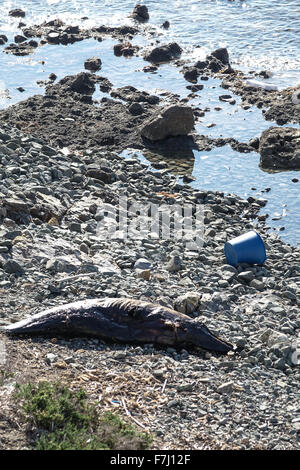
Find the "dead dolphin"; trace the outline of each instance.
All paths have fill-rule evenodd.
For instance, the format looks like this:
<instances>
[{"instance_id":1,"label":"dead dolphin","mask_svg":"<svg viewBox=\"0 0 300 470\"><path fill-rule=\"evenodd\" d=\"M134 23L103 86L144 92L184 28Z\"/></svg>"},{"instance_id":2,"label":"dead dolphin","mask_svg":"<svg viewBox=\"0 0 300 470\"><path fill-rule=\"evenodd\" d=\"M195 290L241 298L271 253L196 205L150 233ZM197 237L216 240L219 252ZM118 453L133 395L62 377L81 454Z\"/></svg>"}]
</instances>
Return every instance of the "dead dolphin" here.
<instances>
[{"instance_id":1,"label":"dead dolphin","mask_svg":"<svg viewBox=\"0 0 300 470\"><path fill-rule=\"evenodd\" d=\"M154 343L173 346L195 346L211 351L226 353L233 350L233 346L225 341L218 338L202 323L172 309L156 304L143 301L125 298L104 298L79 301L48 309L16 323L0 328L5 332L12 335L31 334L50 336L60 335L73 336L93 336L106 340L127 343Z\"/></svg>"}]
</instances>

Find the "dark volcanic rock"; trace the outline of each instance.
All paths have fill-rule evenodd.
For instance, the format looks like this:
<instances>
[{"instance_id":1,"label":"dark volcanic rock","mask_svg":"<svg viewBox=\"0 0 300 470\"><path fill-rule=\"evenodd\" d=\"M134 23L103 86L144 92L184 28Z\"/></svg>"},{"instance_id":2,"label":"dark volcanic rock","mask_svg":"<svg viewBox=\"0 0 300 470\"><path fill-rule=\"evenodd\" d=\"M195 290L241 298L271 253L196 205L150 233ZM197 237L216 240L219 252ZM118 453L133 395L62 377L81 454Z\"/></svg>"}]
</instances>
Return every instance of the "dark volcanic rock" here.
<instances>
[{"instance_id":1,"label":"dark volcanic rock","mask_svg":"<svg viewBox=\"0 0 300 470\"><path fill-rule=\"evenodd\" d=\"M229 56L228 52L226 48L219 48L212 52L211 51L211 55L217 59L225 65L229 64Z\"/></svg>"},{"instance_id":2,"label":"dark volcanic rock","mask_svg":"<svg viewBox=\"0 0 300 470\"><path fill-rule=\"evenodd\" d=\"M268 108L262 110L265 119L276 122L279 125L283 125L289 123L296 123L300 124L300 99L297 97L300 92L299 86L297 87L290 87L280 91L272 90L266 90L262 88L255 88L247 85L247 80L242 72L232 71L230 73L222 82L221 86L226 89L229 89L236 94L242 96L242 100L246 106L255 105L260 108ZM222 70L222 73L227 73L227 70Z\"/></svg>"},{"instance_id":3,"label":"dark volcanic rock","mask_svg":"<svg viewBox=\"0 0 300 470\"><path fill-rule=\"evenodd\" d=\"M24 11L21 9L14 9L9 11L9 16L16 17L25 17L25 11Z\"/></svg>"},{"instance_id":4,"label":"dark volcanic rock","mask_svg":"<svg viewBox=\"0 0 300 470\"><path fill-rule=\"evenodd\" d=\"M149 19L149 14L148 9L146 5L142 5L138 4L134 7L134 9L131 15L134 19L141 22L146 21Z\"/></svg>"},{"instance_id":5,"label":"dark volcanic rock","mask_svg":"<svg viewBox=\"0 0 300 470\"><path fill-rule=\"evenodd\" d=\"M264 114L265 119L275 121L278 125L282 125L286 124L290 122L300 124L300 99L296 97L300 95L300 88L288 88L278 93L278 92L273 93L275 98L271 101L270 106Z\"/></svg>"},{"instance_id":6,"label":"dark volcanic rock","mask_svg":"<svg viewBox=\"0 0 300 470\"><path fill-rule=\"evenodd\" d=\"M144 109L142 105L137 102L133 102L135 103L130 104L128 108L129 112L133 115L139 115L143 113L144 111Z\"/></svg>"},{"instance_id":7,"label":"dark volcanic rock","mask_svg":"<svg viewBox=\"0 0 300 470\"><path fill-rule=\"evenodd\" d=\"M94 57L87 59L84 64L85 69L89 70L94 72L100 70L101 68L102 63L100 58Z\"/></svg>"},{"instance_id":8,"label":"dark volcanic rock","mask_svg":"<svg viewBox=\"0 0 300 470\"><path fill-rule=\"evenodd\" d=\"M15 43L21 43L25 42L27 38L21 35L16 35L14 38Z\"/></svg>"},{"instance_id":9,"label":"dark volcanic rock","mask_svg":"<svg viewBox=\"0 0 300 470\"><path fill-rule=\"evenodd\" d=\"M261 158L260 161L261 168L272 169L300 169L300 129L289 128L272 127L262 133L259 146L259 150Z\"/></svg>"},{"instance_id":10,"label":"dark volcanic rock","mask_svg":"<svg viewBox=\"0 0 300 470\"><path fill-rule=\"evenodd\" d=\"M198 69L200 70L204 70L208 65L209 62L207 60L205 61L200 61L200 60L196 62L194 66Z\"/></svg>"},{"instance_id":11,"label":"dark volcanic rock","mask_svg":"<svg viewBox=\"0 0 300 470\"><path fill-rule=\"evenodd\" d=\"M133 88L135 97L143 103L143 110L140 114L130 112L127 105L104 97L99 105L93 106L92 93L95 89L95 83L102 83L103 78L88 72L83 72L73 76L67 76L57 83L46 86L45 95L35 95L15 105L0 111L0 119L11 122L20 129L45 140L52 146L65 147L72 149L98 149L103 146L116 150L122 150L127 147L142 148L143 146L139 128L153 113L156 105L150 103L157 102L158 98L139 91ZM105 80L104 85L110 86L109 81Z\"/></svg>"},{"instance_id":12,"label":"dark volcanic rock","mask_svg":"<svg viewBox=\"0 0 300 470\"><path fill-rule=\"evenodd\" d=\"M56 87L62 88L64 92L70 92L74 91L81 94L90 94L94 93L95 89L95 85L91 78L89 73L82 72L74 76L67 76L62 79Z\"/></svg>"},{"instance_id":13,"label":"dark volcanic rock","mask_svg":"<svg viewBox=\"0 0 300 470\"><path fill-rule=\"evenodd\" d=\"M144 55L144 59L150 62L155 63L161 63L168 62L181 56L182 50L180 46L176 43L174 42L169 44L156 47L151 52Z\"/></svg>"},{"instance_id":14,"label":"dark volcanic rock","mask_svg":"<svg viewBox=\"0 0 300 470\"><path fill-rule=\"evenodd\" d=\"M189 134L194 127L194 117L192 108L186 106L174 105L175 106L170 106L164 109L158 117L156 113L149 121L147 121L141 130L141 135L152 141L159 141L171 136L185 135Z\"/></svg>"},{"instance_id":15,"label":"dark volcanic rock","mask_svg":"<svg viewBox=\"0 0 300 470\"><path fill-rule=\"evenodd\" d=\"M0 45L1 45L5 44L8 40L7 36L3 34L0 34Z\"/></svg>"},{"instance_id":16,"label":"dark volcanic rock","mask_svg":"<svg viewBox=\"0 0 300 470\"><path fill-rule=\"evenodd\" d=\"M139 46L133 46L130 42L127 42L123 43L119 43L114 46L114 54L117 56L123 56L128 57L133 55L139 50Z\"/></svg>"},{"instance_id":17,"label":"dark volcanic rock","mask_svg":"<svg viewBox=\"0 0 300 470\"><path fill-rule=\"evenodd\" d=\"M184 78L188 81L192 83L196 83L199 75L199 70L195 67L188 67L184 72Z\"/></svg>"},{"instance_id":18,"label":"dark volcanic rock","mask_svg":"<svg viewBox=\"0 0 300 470\"><path fill-rule=\"evenodd\" d=\"M6 53L10 53L17 56L23 56L28 55L34 52L34 48L27 43L28 42L24 42L20 44L16 44L12 43L8 46L4 48L4 50Z\"/></svg>"},{"instance_id":19,"label":"dark volcanic rock","mask_svg":"<svg viewBox=\"0 0 300 470\"><path fill-rule=\"evenodd\" d=\"M159 97L155 96L156 95L151 95L145 91L140 91L135 88L136 87L130 86L125 86L120 88L112 90L111 95L114 98L119 98L126 101L131 102L147 102L151 104L157 104L159 101Z\"/></svg>"},{"instance_id":20,"label":"dark volcanic rock","mask_svg":"<svg viewBox=\"0 0 300 470\"><path fill-rule=\"evenodd\" d=\"M224 64L218 59L214 57L208 56L207 58L209 59L209 63L207 67L211 72L215 73L219 72L224 68Z\"/></svg>"}]
</instances>

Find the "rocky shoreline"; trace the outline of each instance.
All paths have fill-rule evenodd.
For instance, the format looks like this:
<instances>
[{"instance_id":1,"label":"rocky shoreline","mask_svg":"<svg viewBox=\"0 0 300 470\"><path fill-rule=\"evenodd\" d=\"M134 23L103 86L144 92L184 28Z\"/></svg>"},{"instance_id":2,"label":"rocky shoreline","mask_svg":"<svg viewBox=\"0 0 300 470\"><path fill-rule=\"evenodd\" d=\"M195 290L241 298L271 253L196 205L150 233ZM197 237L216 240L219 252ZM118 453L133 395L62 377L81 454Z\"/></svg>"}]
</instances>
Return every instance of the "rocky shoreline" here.
<instances>
[{"instance_id":1,"label":"rocky shoreline","mask_svg":"<svg viewBox=\"0 0 300 470\"><path fill-rule=\"evenodd\" d=\"M81 299L100 297L127 297L157 302L202 320L216 334L234 344L237 349L225 357L203 351L130 345L108 344L96 339L78 338L35 338L11 339L0 332L0 367L6 374L0 384L0 449L26 449L25 433L14 419L11 398L15 383L45 379L62 381L73 389L83 386L91 399L98 400L100 409L117 411L129 418L122 401L125 397L130 416L154 436L153 449L295 449L299 447L300 416L299 411L300 248L284 243L277 235L269 233L265 222L267 215L259 213L267 200L251 197L245 199L218 191L196 190L169 174L164 163L147 165L134 156L126 158L120 153L128 148L154 150L162 154L183 149L208 149L228 144L242 152L258 151L262 141L242 143L232 139L211 139L186 129L186 134L156 141L141 135L141 129L170 106L181 106L185 104L172 95L167 103L160 97L132 87L114 88L109 79L89 72L82 72L55 82L54 76L47 84L44 95L36 95L0 112L0 326L16 321L49 307ZM139 224L148 222L149 212L137 209L128 214L132 235L127 238L121 231L113 238L107 236L108 229L118 224L113 215L119 209L120 199L145 208L152 204L169 208L189 204L203 213L203 247L194 249L189 246L190 236L163 239L155 233L139 236ZM245 106L269 107L264 116L270 115L279 124L299 122L299 105L289 107L289 100L298 90L272 91L245 89L241 84L242 75L232 70L225 52L214 52L204 64L195 65L196 72L177 58L172 58L192 84L195 78L211 74L226 75L222 85L236 94L242 93ZM235 268L227 264L224 254L224 242L253 229L261 234L267 248L267 260L263 266L239 265ZM83 39L83 32L55 21L39 34L22 30L25 37L48 37L48 42ZM137 34L126 28L110 31L103 26L97 34L129 35ZM96 85L111 96L96 103L92 98ZM136 31L140 31L147 14L141 9ZM272 156L272 142L267 140L266 153ZM195 221L196 213L193 209L190 219Z\"/></svg>"}]
</instances>

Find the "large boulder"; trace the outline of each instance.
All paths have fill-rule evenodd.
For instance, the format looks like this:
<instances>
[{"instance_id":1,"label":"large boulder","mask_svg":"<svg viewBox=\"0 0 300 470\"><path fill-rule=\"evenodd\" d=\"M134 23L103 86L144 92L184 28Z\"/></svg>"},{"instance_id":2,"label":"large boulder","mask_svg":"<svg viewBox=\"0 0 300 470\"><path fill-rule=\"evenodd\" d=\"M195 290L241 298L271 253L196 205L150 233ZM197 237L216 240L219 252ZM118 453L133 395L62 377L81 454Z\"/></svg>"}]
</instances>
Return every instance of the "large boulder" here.
<instances>
[{"instance_id":1,"label":"large boulder","mask_svg":"<svg viewBox=\"0 0 300 470\"><path fill-rule=\"evenodd\" d=\"M144 54L144 59L152 63L158 64L161 63L168 62L181 56L182 50L180 46L175 42L169 44L158 46L148 53Z\"/></svg>"},{"instance_id":2,"label":"large boulder","mask_svg":"<svg viewBox=\"0 0 300 470\"><path fill-rule=\"evenodd\" d=\"M300 130L295 128L288 127L284 128L280 127L271 127L262 133L259 146L260 160L260 167L268 169L300 169Z\"/></svg>"},{"instance_id":3,"label":"large boulder","mask_svg":"<svg viewBox=\"0 0 300 470\"><path fill-rule=\"evenodd\" d=\"M146 138L152 141L158 141L173 136L185 135L189 134L194 127L194 116L192 108L180 105L173 105L166 108L157 116L157 113L144 124L141 130L141 135Z\"/></svg>"}]
</instances>

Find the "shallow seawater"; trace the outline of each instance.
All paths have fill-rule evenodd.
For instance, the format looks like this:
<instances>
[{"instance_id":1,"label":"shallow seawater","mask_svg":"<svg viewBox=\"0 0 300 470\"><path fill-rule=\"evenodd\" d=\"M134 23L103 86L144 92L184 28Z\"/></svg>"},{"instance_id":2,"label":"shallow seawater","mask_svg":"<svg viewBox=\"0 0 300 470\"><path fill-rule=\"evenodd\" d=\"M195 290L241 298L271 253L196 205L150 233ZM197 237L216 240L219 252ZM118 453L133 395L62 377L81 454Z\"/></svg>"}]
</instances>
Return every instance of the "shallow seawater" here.
<instances>
[{"instance_id":1,"label":"shallow seawater","mask_svg":"<svg viewBox=\"0 0 300 470\"><path fill-rule=\"evenodd\" d=\"M229 145L219 148L215 148L210 151L192 151L190 155L180 157L164 156L163 160L167 163L170 173L177 175L179 183L183 175L193 176L196 180L190 184L193 188L214 191L220 191L226 194L236 194L245 199L251 196L260 199L267 200L267 204L260 210L259 214L269 214L266 223L270 228L270 232L276 231L282 239L294 246L300 245L300 222L299 218L300 196L299 186L300 180L300 171L291 171L270 173L262 170L259 166L259 156L256 152L242 154L235 151ZM160 156L148 152L144 153L132 149L123 152L124 157L131 157L135 155L140 161L154 163L160 160ZM294 183L290 180L299 178L299 183Z\"/></svg>"},{"instance_id":2,"label":"shallow seawater","mask_svg":"<svg viewBox=\"0 0 300 470\"><path fill-rule=\"evenodd\" d=\"M150 17L149 24L157 29L163 40L177 40L193 57L221 46L227 47L233 62L245 67L256 69L267 68L274 72L274 80L283 86L292 85L300 81L299 33L300 29L300 7L299 0L200 0L175 0L171 3L167 0L147 0L142 3L148 6ZM14 33L19 20L8 16L8 11L14 8L21 8L26 11L25 21L28 25L59 17L66 22L92 26L102 24L117 25L131 22L128 17L137 1L123 0L54 0L0 0L0 29L5 33ZM167 19L170 23L170 28L166 30L160 27Z\"/></svg>"},{"instance_id":3,"label":"shallow seawater","mask_svg":"<svg viewBox=\"0 0 300 470\"><path fill-rule=\"evenodd\" d=\"M183 58L187 58L192 63L217 47L224 46L228 48L233 66L248 71L272 70L273 76L269 81L282 88L300 83L299 33L300 29L300 0L235 0L191 0L187 3L182 0L172 1L172 9L168 1L149 0L144 2L148 7L151 20L146 24L147 34L135 36L131 42L141 46L174 40L184 47ZM44 87L37 84L38 80L47 80L50 73L54 72L58 78L84 71L84 60L95 55L102 59L102 68L97 74L109 78L115 88L130 85L163 96L166 91L178 94L182 98L186 98L190 92L186 87L190 84L184 78L179 68L171 64L161 65L156 73L146 73L141 70L147 63L140 57L114 57L113 50L116 39L107 38L101 42L91 39L64 46L46 45L38 48L30 56L18 57L3 53L0 45L0 109L36 94L44 94ZM266 173L259 168L259 155L255 153L247 154L237 153L227 146L207 152L190 152L189 156L175 155L168 159L171 171L178 175L189 174L195 177L194 187L238 194L243 197L259 195L268 200L268 205L261 212L270 214L267 223L286 241L294 245L300 244L300 222L299 218L300 198L300 183L292 183L293 178L300 178L300 172ZM0 0L0 34L4 32L12 43L15 34L20 32L18 25L20 18L8 17L8 11L14 8L23 8L27 13L23 20L28 26L59 17L67 23L90 27L104 24L114 26L133 22L128 17L137 1L91 0ZM202 82L204 86L189 103L202 109L210 108L196 124L197 133L215 137L233 137L243 142L260 135L262 131L275 124L264 120L261 110L253 107L248 110L241 109L241 98L230 93L237 100L234 106L219 100L219 95L225 94L217 78ZM98 99L105 95L97 89L93 98ZM161 26L168 19L171 28L164 30ZM22 93L16 89L21 86L26 90ZM148 162L153 157L148 153ZM279 231L284 225L285 231Z\"/></svg>"}]
</instances>

